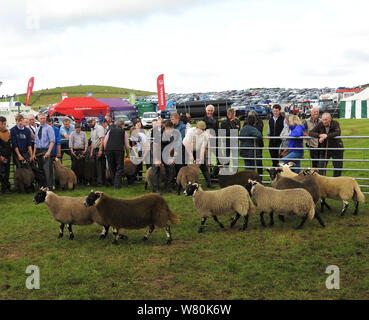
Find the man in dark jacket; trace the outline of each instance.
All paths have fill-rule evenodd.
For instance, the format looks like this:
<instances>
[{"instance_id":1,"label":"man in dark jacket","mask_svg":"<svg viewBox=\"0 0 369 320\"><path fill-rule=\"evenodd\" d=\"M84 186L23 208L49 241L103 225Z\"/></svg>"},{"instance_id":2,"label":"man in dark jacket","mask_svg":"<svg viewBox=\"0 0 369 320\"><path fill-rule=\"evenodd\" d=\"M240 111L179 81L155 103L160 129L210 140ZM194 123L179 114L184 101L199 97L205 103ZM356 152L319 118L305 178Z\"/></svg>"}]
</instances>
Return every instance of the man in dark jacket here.
<instances>
[{"instance_id":1,"label":"man in dark jacket","mask_svg":"<svg viewBox=\"0 0 369 320\"><path fill-rule=\"evenodd\" d=\"M263 149L256 149L256 158L257 158L256 162L257 170L258 174L262 175L263 174L263 170L262 166L263 166L262 160L263 156L262 157ZM263 135L263 129L264 125L262 120L259 118L258 113L254 110L251 111L247 114L255 116L256 120L255 126L259 132ZM258 148L262 148L264 147L264 143L263 139L257 139L257 146Z\"/></svg>"},{"instance_id":2,"label":"man in dark jacket","mask_svg":"<svg viewBox=\"0 0 369 320\"><path fill-rule=\"evenodd\" d=\"M247 118L247 123L242 129L240 133L240 137L253 137L256 139L241 139L240 146L241 148L240 153L241 157L246 158L253 158L251 159L244 159L245 166L248 167L244 169L251 169L255 168L256 162L254 158L256 157L256 151L255 147L258 145L259 141L262 137L262 135L259 130L255 126L257 121L255 115L249 115Z\"/></svg>"},{"instance_id":3,"label":"man in dark jacket","mask_svg":"<svg viewBox=\"0 0 369 320\"><path fill-rule=\"evenodd\" d=\"M160 193L159 187L160 165L163 164L166 172L166 180L165 184L168 193L175 193L175 186L174 182L175 174L175 158L177 157L180 150L182 141L180 132L178 130L174 130L174 125L170 120L166 120L164 126L164 130L157 130L153 131L153 157L154 163L152 167L152 184L154 193Z\"/></svg>"},{"instance_id":4,"label":"man in dark jacket","mask_svg":"<svg viewBox=\"0 0 369 320\"><path fill-rule=\"evenodd\" d=\"M273 107L272 111L274 116L270 118L268 122L268 135L272 137L280 136L281 131L282 132L284 125L284 117L280 114L281 108L280 104L275 104ZM269 149L269 151L271 158L275 158L272 160L273 166L273 167L277 167L279 162L279 147L281 143L281 139L270 139L269 143L269 147L274 149Z\"/></svg>"},{"instance_id":5,"label":"man in dark jacket","mask_svg":"<svg viewBox=\"0 0 369 320\"><path fill-rule=\"evenodd\" d=\"M203 120L205 122L206 126L206 130L209 134L210 137L215 137L215 139L209 139L209 158L213 152L216 156L217 164L221 164L220 163L218 159L218 142L216 137L218 136L219 123L217 119L214 117L214 113L215 109L213 105L207 105L205 110L206 114Z\"/></svg>"},{"instance_id":6,"label":"man in dark jacket","mask_svg":"<svg viewBox=\"0 0 369 320\"><path fill-rule=\"evenodd\" d=\"M0 171L1 193L10 193L10 182L9 184L10 165L11 154L10 133L6 126L6 118L0 115Z\"/></svg>"},{"instance_id":7,"label":"man in dark jacket","mask_svg":"<svg viewBox=\"0 0 369 320\"><path fill-rule=\"evenodd\" d=\"M224 154L223 149L218 151L218 156L223 160L220 162L224 164L229 163L229 159L231 152L230 146L237 146L237 140L233 138L232 142L230 138L231 136L231 130L237 130L237 136L240 129L240 121L239 119L235 117L235 110L231 108L230 107L227 111L227 119L224 120L221 124L221 129L225 129L225 136L227 137L225 140L226 149L225 150L225 157L228 159L224 159ZM237 152L236 149L232 149L236 151L232 153L232 157L234 157L238 158ZM224 136L224 133L220 135Z\"/></svg>"},{"instance_id":8,"label":"man in dark jacket","mask_svg":"<svg viewBox=\"0 0 369 320\"><path fill-rule=\"evenodd\" d=\"M129 155L129 146L127 134L125 133L124 126L124 121L117 119L116 126L111 128L108 132L105 138L104 143L104 147L108 163L110 173L113 185L113 188L118 189L122 188L122 179L124 160L124 149L126 150L126 154Z\"/></svg>"},{"instance_id":9,"label":"man in dark jacket","mask_svg":"<svg viewBox=\"0 0 369 320\"><path fill-rule=\"evenodd\" d=\"M342 169L343 165L343 150L330 150L330 148L343 148L343 143L341 139L334 138L341 135L341 131L339 123L331 118L331 114L325 112L322 116L322 121L315 127L309 133L311 137L319 138L318 148L328 148L325 150L320 150L320 159L326 159L319 162L319 168L326 168L329 159L332 157L332 164L335 169ZM334 170L333 176L336 177L341 176L341 170ZM319 171L320 174L325 175L326 173L324 169Z\"/></svg>"}]
</instances>

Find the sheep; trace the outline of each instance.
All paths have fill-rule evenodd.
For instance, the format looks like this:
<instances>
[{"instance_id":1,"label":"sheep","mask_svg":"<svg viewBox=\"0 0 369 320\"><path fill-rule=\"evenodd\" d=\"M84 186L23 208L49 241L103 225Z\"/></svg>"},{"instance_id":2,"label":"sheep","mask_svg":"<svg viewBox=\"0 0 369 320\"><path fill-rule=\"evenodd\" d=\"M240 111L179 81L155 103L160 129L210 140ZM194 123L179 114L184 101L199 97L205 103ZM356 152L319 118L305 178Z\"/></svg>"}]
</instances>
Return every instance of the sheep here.
<instances>
[{"instance_id":1,"label":"sheep","mask_svg":"<svg viewBox=\"0 0 369 320\"><path fill-rule=\"evenodd\" d=\"M60 160L61 159L56 158L54 163L55 167L55 181L59 186L63 188L67 187L69 190L73 190L75 186L77 183L77 178L73 170L68 169L63 166Z\"/></svg>"},{"instance_id":2,"label":"sheep","mask_svg":"<svg viewBox=\"0 0 369 320\"><path fill-rule=\"evenodd\" d=\"M199 179L199 166L195 164L190 164L192 165L185 166L180 169L177 176L176 181L178 189L178 193L176 194L180 195L181 188L186 189L187 186L190 181L197 183L198 183Z\"/></svg>"},{"instance_id":3,"label":"sheep","mask_svg":"<svg viewBox=\"0 0 369 320\"><path fill-rule=\"evenodd\" d=\"M248 180L251 179L255 180L261 183L262 179L260 175L254 170L249 170L249 169L237 172L234 174L229 174L231 175L225 174L219 174L221 166L218 165L213 168L212 175L214 178L218 178L218 181L221 188L224 188L233 185L240 185L245 187L248 183Z\"/></svg>"},{"instance_id":4,"label":"sheep","mask_svg":"<svg viewBox=\"0 0 369 320\"><path fill-rule=\"evenodd\" d=\"M148 186L152 187L152 167L151 167L147 170L145 178L145 190L147 190ZM164 183L166 180L166 173L164 165L160 165L159 183Z\"/></svg>"},{"instance_id":5,"label":"sheep","mask_svg":"<svg viewBox=\"0 0 369 320\"><path fill-rule=\"evenodd\" d=\"M323 176L317 173L315 169L308 169L303 171L303 174L313 176L316 180L320 187L321 196L322 200L321 205L321 212L323 212L325 204L330 210L330 208L325 202L325 198L329 198L343 201L343 207L341 211L341 216L344 216L347 210L349 203L351 199L355 201L355 209L353 214L356 215L358 214L359 203L365 203L365 197L360 188L357 182L354 178L350 177L340 176L342 177L329 177Z\"/></svg>"},{"instance_id":6,"label":"sheep","mask_svg":"<svg viewBox=\"0 0 369 320\"><path fill-rule=\"evenodd\" d=\"M315 204L319 201L320 197L320 189L319 185L313 177L309 176L302 176L298 175L292 178L281 176L282 168L273 169L275 168L266 168L266 171L268 171L271 179L271 186L279 190L288 189L302 188L308 191L311 195Z\"/></svg>"},{"instance_id":7,"label":"sheep","mask_svg":"<svg viewBox=\"0 0 369 320\"><path fill-rule=\"evenodd\" d=\"M257 207L260 211L261 226L266 227L263 216L265 212L270 214L270 226L274 226L273 213L277 213L280 215L287 215L293 213L299 216L302 216L302 220L296 229L301 229L308 217L311 221L314 217L318 220L322 227L325 227L324 223L320 217L315 211L315 205L309 192L302 188L283 190L279 190L269 187L265 187L258 182L250 179L249 182L249 187L251 187L251 193L254 197L257 203Z\"/></svg>"},{"instance_id":8,"label":"sheep","mask_svg":"<svg viewBox=\"0 0 369 320\"><path fill-rule=\"evenodd\" d=\"M200 229L198 229L198 233L202 233L207 218L212 217L216 223L217 222L220 228L224 228L223 224L219 222L217 216L220 215L229 215L235 212L236 216L232 220L230 227L233 228L237 221L241 215L244 217L244 222L242 227L240 230L244 231L247 227L248 219L248 215L255 215L256 209L247 191L244 187L237 185L230 186L223 189L212 191L204 191L199 184L189 182L184 193L187 196L192 195L194 204L195 207L202 217Z\"/></svg>"},{"instance_id":9,"label":"sheep","mask_svg":"<svg viewBox=\"0 0 369 320\"><path fill-rule=\"evenodd\" d=\"M160 195L152 193L143 195L132 199L120 199L111 197L102 192L98 191L94 192L92 189L83 204L87 207L94 206L104 223L113 226L113 230L115 238L113 244L118 244L118 230L122 228L129 229L139 229L149 226L149 230L143 239L144 241L148 240L149 235L153 232L156 226L161 228L164 227L167 235L167 245L171 244L172 240L171 231L167 221L169 221L174 225L179 222L179 217L170 210L166 201Z\"/></svg>"},{"instance_id":10,"label":"sheep","mask_svg":"<svg viewBox=\"0 0 369 320\"><path fill-rule=\"evenodd\" d=\"M127 183L129 184L133 184L136 179L137 167L138 166L134 164L130 161L129 163L124 164L123 169L123 177L124 175L127 179Z\"/></svg>"},{"instance_id":11,"label":"sheep","mask_svg":"<svg viewBox=\"0 0 369 320\"><path fill-rule=\"evenodd\" d=\"M298 174L292 171L290 168L295 163L291 162L287 163L289 164L280 164L280 165L282 168L281 176L286 177L292 178L297 176Z\"/></svg>"},{"instance_id":12,"label":"sheep","mask_svg":"<svg viewBox=\"0 0 369 320\"><path fill-rule=\"evenodd\" d=\"M25 193L23 192L29 193L30 190L34 191L33 182L35 178L35 174L33 172L31 168L27 167L19 167L21 168L17 168L14 174L14 184L15 188L18 192Z\"/></svg>"},{"instance_id":13,"label":"sheep","mask_svg":"<svg viewBox=\"0 0 369 320\"><path fill-rule=\"evenodd\" d=\"M63 237L64 225L67 224L70 240L74 240L74 235L72 229L72 225L89 225L95 222L104 227L99 239L104 239L107 235L109 229L109 225L104 224L103 221L97 211L94 207L87 208L83 205L84 197L75 197L59 196L52 192L47 188L41 188L34 197L33 201L35 205L44 202L47 206L54 219L60 223L60 230L58 239ZM121 234L121 238L127 238L127 237Z\"/></svg>"}]
</instances>

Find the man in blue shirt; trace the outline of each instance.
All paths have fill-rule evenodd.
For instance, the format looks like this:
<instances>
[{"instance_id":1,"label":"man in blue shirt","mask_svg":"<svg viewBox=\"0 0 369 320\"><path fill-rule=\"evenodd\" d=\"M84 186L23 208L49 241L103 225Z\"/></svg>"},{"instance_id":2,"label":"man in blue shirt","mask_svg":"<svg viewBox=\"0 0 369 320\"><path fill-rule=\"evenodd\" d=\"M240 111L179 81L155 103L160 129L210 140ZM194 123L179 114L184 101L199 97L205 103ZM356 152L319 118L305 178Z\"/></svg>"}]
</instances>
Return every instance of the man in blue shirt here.
<instances>
[{"instance_id":1,"label":"man in blue shirt","mask_svg":"<svg viewBox=\"0 0 369 320\"><path fill-rule=\"evenodd\" d=\"M33 154L32 147L31 131L25 127L23 122L24 118L20 113L16 117L16 125L11 128L10 132L13 152L13 161L17 168L20 168L22 161L27 160L33 162L34 158Z\"/></svg>"},{"instance_id":2,"label":"man in blue shirt","mask_svg":"<svg viewBox=\"0 0 369 320\"><path fill-rule=\"evenodd\" d=\"M55 137L55 133L52 127L46 123L46 115L41 113L37 116L40 123L40 126L36 129L35 138L34 157L35 155L39 168L43 170L46 180L47 187L51 190L55 189L53 188L53 168L51 158L51 153L53 148L56 141Z\"/></svg>"},{"instance_id":3,"label":"man in blue shirt","mask_svg":"<svg viewBox=\"0 0 369 320\"><path fill-rule=\"evenodd\" d=\"M53 161L54 161L56 157L60 159L62 158L61 147L61 138L60 129L54 126L53 119L48 117L47 122L54 130L55 136L55 143L51 152L51 157Z\"/></svg>"},{"instance_id":4,"label":"man in blue shirt","mask_svg":"<svg viewBox=\"0 0 369 320\"><path fill-rule=\"evenodd\" d=\"M63 156L64 153L67 153L70 157L71 155L69 148L69 139L71 134L75 129L75 128L72 124L71 126L71 122L69 118L64 118L63 123L64 124L60 127L61 145L61 155Z\"/></svg>"}]
</instances>

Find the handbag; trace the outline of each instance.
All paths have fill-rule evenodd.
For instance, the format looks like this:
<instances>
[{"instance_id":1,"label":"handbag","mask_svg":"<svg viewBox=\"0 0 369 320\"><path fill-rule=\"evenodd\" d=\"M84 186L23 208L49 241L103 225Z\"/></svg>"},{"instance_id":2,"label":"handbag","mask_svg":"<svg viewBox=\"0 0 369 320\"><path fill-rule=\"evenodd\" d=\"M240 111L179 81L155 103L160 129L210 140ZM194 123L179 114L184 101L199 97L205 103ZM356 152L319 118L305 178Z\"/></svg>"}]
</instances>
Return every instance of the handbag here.
<instances>
[{"instance_id":1,"label":"handbag","mask_svg":"<svg viewBox=\"0 0 369 320\"><path fill-rule=\"evenodd\" d=\"M280 155L281 158L282 156L282 158L288 155L291 151L286 149L282 151Z\"/></svg>"}]
</instances>

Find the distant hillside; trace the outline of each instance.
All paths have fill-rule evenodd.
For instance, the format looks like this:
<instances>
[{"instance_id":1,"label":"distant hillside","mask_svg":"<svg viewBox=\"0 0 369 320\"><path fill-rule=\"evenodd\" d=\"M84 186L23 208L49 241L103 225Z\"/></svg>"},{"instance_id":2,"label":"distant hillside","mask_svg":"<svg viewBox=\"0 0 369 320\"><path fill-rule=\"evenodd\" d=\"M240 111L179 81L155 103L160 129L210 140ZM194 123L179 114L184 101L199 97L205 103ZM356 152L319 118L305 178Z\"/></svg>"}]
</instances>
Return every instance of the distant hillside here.
<instances>
[{"instance_id":1,"label":"distant hillside","mask_svg":"<svg viewBox=\"0 0 369 320\"><path fill-rule=\"evenodd\" d=\"M86 96L88 93L92 93L94 98L128 98L130 92L135 92L137 97L141 96L145 96L155 94L155 92L151 92L132 89L123 88L107 86L91 85L80 85L76 86L62 87L58 87L51 89L46 89L37 91L33 91L29 104L30 106L35 107L43 106L49 104L54 104L60 102L62 98L62 93L67 93L69 98L70 97ZM15 99L25 104L26 97L26 93L15 96L17 97Z\"/></svg>"}]
</instances>

